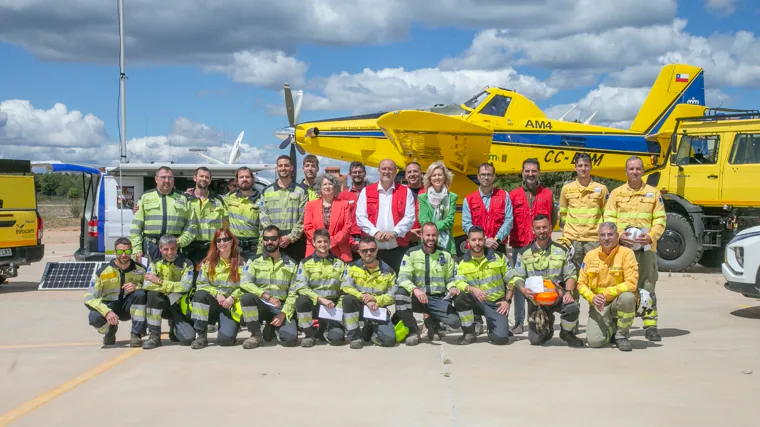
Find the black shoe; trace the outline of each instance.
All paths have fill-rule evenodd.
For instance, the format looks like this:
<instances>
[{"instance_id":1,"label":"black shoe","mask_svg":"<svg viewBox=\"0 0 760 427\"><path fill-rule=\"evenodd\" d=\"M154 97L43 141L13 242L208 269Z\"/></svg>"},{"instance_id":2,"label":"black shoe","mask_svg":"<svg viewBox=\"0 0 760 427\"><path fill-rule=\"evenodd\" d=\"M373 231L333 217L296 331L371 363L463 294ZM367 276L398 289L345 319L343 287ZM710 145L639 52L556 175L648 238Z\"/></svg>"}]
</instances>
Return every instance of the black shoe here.
<instances>
[{"instance_id":1,"label":"black shoe","mask_svg":"<svg viewBox=\"0 0 760 427\"><path fill-rule=\"evenodd\" d=\"M574 332L562 330L559 337L567 343L569 347L578 348L583 347L584 345L583 341L579 338L575 336Z\"/></svg>"},{"instance_id":2,"label":"black shoe","mask_svg":"<svg viewBox=\"0 0 760 427\"><path fill-rule=\"evenodd\" d=\"M467 345L476 342L477 338L476 334L472 333L465 333L457 340L457 344L462 345Z\"/></svg>"},{"instance_id":3,"label":"black shoe","mask_svg":"<svg viewBox=\"0 0 760 427\"><path fill-rule=\"evenodd\" d=\"M650 327L645 330L645 335L646 337L649 341L658 342L662 340L661 337L658 332L657 327Z\"/></svg>"},{"instance_id":4,"label":"black shoe","mask_svg":"<svg viewBox=\"0 0 760 427\"><path fill-rule=\"evenodd\" d=\"M264 328L263 333L263 337L264 341L269 342L271 342L275 337L275 327L268 323L267 324Z\"/></svg>"},{"instance_id":5,"label":"black shoe","mask_svg":"<svg viewBox=\"0 0 760 427\"><path fill-rule=\"evenodd\" d=\"M630 342L625 338L621 338L623 339L616 340L617 348L621 351L626 351L624 352L632 351L632 346Z\"/></svg>"},{"instance_id":6,"label":"black shoe","mask_svg":"<svg viewBox=\"0 0 760 427\"><path fill-rule=\"evenodd\" d=\"M116 341L116 339L115 334L105 334L103 337L103 345L106 346L110 346L115 345Z\"/></svg>"},{"instance_id":7,"label":"black shoe","mask_svg":"<svg viewBox=\"0 0 760 427\"><path fill-rule=\"evenodd\" d=\"M191 347L193 349L201 349L207 347L208 343L207 336L207 332L200 332L200 330L197 334L197 338L192 342Z\"/></svg>"}]
</instances>

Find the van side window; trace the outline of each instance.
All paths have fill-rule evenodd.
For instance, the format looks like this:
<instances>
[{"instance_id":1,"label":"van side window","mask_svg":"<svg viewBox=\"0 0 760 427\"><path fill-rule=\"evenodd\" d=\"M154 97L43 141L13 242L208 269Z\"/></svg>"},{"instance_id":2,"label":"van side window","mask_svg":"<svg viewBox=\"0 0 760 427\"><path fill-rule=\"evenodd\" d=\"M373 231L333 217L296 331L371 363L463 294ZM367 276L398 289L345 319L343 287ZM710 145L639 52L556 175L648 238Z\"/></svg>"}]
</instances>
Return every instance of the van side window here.
<instances>
[{"instance_id":1,"label":"van side window","mask_svg":"<svg viewBox=\"0 0 760 427\"><path fill-rule=\"evenodd\" d=\"M718 135L700 135L698 136L684 135L681 140L676 158L676 165L693 165L716 164L717 161L720 138Z\"/></svg>"},{"instance_id":2,"label":"van side window","mask_svg":"<svg viewBox=\"0 0 760 427\"><path fill-rule=\"evenodd\" d=\"M760 164L760 134L738 134L735 139L729 161L730 164Z\"/></svg>"}]
</instances>

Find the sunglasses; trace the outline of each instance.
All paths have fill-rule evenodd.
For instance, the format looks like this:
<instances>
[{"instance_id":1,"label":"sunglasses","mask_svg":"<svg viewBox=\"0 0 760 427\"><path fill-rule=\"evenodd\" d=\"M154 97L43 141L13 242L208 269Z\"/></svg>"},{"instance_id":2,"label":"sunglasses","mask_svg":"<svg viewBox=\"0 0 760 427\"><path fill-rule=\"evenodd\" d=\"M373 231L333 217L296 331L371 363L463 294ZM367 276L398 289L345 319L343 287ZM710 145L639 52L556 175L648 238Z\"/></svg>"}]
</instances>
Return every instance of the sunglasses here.
<instances>
[{"instance_id":1,"label":"sunglasses","mask_svg":"<svg viewBox=\"0 0 760 427\"><path fill-rule=\"evenodd\" d=\"M133 250L131 249L116 249L115 252L118 255L122 255L124 254L131 255Z\"/></svg>"},{"instance_id":2,"label":"sunglasses","mask_svg":"<svg viewBox=\"0 0 760 427\"><path fill-rule=\"evenodd\" d=\"M224 243L232 241L232 237L221 237L223 238L218 238L215 240L217 244L218 244Z\"/></svg>"},{"instance_id":3,"label":"sunglasses","mask_svg":"<svg viewBox=\"0 0 760 427\"><path fill-rule=\"evenodd\" d=\"M275 242L279 240L279 236L265 236L261 238L264 240L262 241Z\"/></svg>"},{"instance_id":4,"label":"sunglasses","mask_svg":"<svg viewBox=\"0 0 760 427\"><path fill-rule=\"evenodd\" d=\"M379 249L375 248L372 248L368 249L361 249L358 251L362 254L368 254L376 252Z\"/></svg>"}]
</instances>

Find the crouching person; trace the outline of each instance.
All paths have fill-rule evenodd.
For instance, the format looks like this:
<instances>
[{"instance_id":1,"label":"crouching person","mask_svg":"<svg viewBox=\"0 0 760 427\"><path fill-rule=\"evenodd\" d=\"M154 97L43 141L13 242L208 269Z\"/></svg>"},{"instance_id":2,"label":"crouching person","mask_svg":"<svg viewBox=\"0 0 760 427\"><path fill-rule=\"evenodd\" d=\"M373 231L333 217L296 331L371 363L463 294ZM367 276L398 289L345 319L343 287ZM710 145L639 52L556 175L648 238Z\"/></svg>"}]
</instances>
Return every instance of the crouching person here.
<instances>
[{"instance_id":1,"label":"crouching person","mask_svg":"<svg viewBox=\"0 0 760 427\"><path fill-rule=\"evenodd\" d=\"M636 309L636 295L638 279L638 264L633 251L629 248L619 245L619 234L615 223L605 222L600 225L598 230L600 247L591 251L585 256L579 276L578 287L581 296L589 302L589 316L586 333L588 345L593 348L599 348L613 341L621 351L631 351L632 347L629 341L629 330L633 323Z\"/></svg>"},{"instance_id":2,"label":"crouching person","mask_svg":"<svg viewBox=\"0 0 760 427\"><path fill-rule=\"evenodd\" d=\"M193 285L194 267L191 261L178 253L177 237L168 234L161 237L158 243L161 259L153 261L147 270L143 287L147 296L147 320L149 337L143 344L143 349L151 349L161 346L161 339L162 319L167 318L169 322L169 340L184 345L190 345L195 337L195 331L189 319L183 314L180 305L180 298L186 298Z\"/></svg>"},{"instance_id":3,"label":"crouching person","mask_svg":"<svg viewBox=\"0 0 760 427\"><path fill-rule=\"evenodd\" d=\"M115 336L120 320L125 321L131 318L132 325L129 347L142 347L142 337L146 331L146 293L141 289L146 268L132 260L132 246L130 240L126 238L118 238L115 243L115 259L95 272L84 298L84 303L90 310L88 318L89 324L96 328L100 334L104 334L103 345L109 346L115 344L116 340Z\"/></svg>"},{"instance_id":4,"label":"crouching person","mask_svg":"<svg viewBox=\"0 0 760 427\"><path fill-rule=\"evenodd\" d=\"M196 291L193 297L192 310L192 317L197 336L191 345L191 349L201 349L207 347L208 343L207 335L209 322L218 323L217 344L224 346L231 346L235 344L238 332L240 327L238 317L234 312L234 306L240 302L243 291L240 287L243 267L241 263L240 253L237 240L228 228L217 229L211 244L209 252L201 266L196 283Z\"/></svg>"},{"instance_id":5,"label":"crouching person","mask_svg":"<svg viewBox=\"0 0 760 427\"><path fill-rule=\"evenodd\" d=\"M301 343L301 347L312 347L315 343L315 331L313 325L313 316L318 316L321 306L331 309L336 307L340 294L341 280L345 267L345 263L330 252L330 236L327 229L322 228L314 231L313 239L314 253L300 263L296 279L295 287L298 294L296 302L296 309L299 329L303 330L304 336ZM338 321L319 318L318 337L333 345L342 345L344 341L344 329L342 323Z\"/></svg>"},{"instance_id":6,"label":"crouching person","mask_svg":"<svg viewBox=\"0 0 760 427\"><path fill-rule=\"evenodd\" d=\"M468 238L470 250L457 262L455 287L450 292L455 295L454 303L461 318L463 334L458 340L458 344L465 345L475 342L477 338L474 320L474 315L486 315L489 339L493 344L500 345L508 344L510 335L508 317L513 294L513 286L508 284L510 279L509 272L509 260L500 252L492 250L485 251L486 236L484 230L478 226L474 226L469 229Z\"/></svg>"},{"instance_id":7,"label":"crouching person","mask_svg":"<svg viewBox=\"0 0 760 427\"><path fill-rule=\"evenodd\" d=\"M243 342L243 349L252 349L257 347L264 341L272 341L276 331L282 346L291 347L296 346L298 337L297 326L294 318L296 301L295 282L297 267L295 260L280 252L281 233L278 227L271 225L264 228L262 235L262 244L263 252L246 263L244 271L244 281L242 288L245 293L241 296L242 315L248 329L252 335ZM262 321L268 322L262 336L261 325Z\"/></svg>"},{"instance_id":8,"label":"crouching person","mask_svg":"<svg viewBox=\"0 0 760 427\"><path fill-rule=\"evenodd\" d=\"M409 334L406 340L406 345L411 346L417 345L420 340L420 332L413 314L414 312L428 314L424 321L428 331L428 338L432 341L436 333L442 336L440 323L444 323L452 329L459 329L461 325L459 316L449 298L444 299L449 293L449 289L454 287L454 261L449 252L444 251L437 248L438 238L438 231L436 225L431 222L427 222L422 225L422 245L409 249L403 258L398 276L398 288L395 295L396 303L396 312L409 330Z\"/></svg>"},{"instance_id":9,"label":"crouching person","mask_svg":"<svg viewBox=\"0 0 760 427\"><path fill-rule=\"evenodd\" d=\"M347 339L352 349L363 349L363 340L359 325L362 319L366 323L365 327L369 332L367 341L371 340L374 344L389 347L395 346L396 338L394 326L388 312L386 320L365 319L363 315L363 309L365 305L372 311L393 305L396 288L396 274L390 266L377 258L378 248L374 238L366 236L360 240L358 249L361 259L353 262L348 266L343 277L341 290L344 294L340 302L342 306Z\"/></svg>"}]
</instances>

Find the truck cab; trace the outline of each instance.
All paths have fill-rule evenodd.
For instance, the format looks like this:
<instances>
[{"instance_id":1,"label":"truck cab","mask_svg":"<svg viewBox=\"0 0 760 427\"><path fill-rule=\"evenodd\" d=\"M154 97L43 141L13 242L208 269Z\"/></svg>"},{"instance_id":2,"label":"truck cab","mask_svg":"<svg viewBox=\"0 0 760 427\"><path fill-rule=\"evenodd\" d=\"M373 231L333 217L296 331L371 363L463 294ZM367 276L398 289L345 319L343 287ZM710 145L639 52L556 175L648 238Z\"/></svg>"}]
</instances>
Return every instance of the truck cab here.
<instances>
[{"instance_id":1,"label":"truck cab","mask_svg":"<svg viewBox=\"0 0 760 427\"><path fill-rule=\"evenodd\" d=\"M668 215L666 230L658 243L658 267L664 271L686 271L698 262L706 267L719 267L723 261L725 246L739 230L758 224L760 210L760 111L747 111L708 109L703 116L679 119L671 138L671 150L668 164L655 176L656 186L662 193Z\"/></svg>"}]
</instances>

